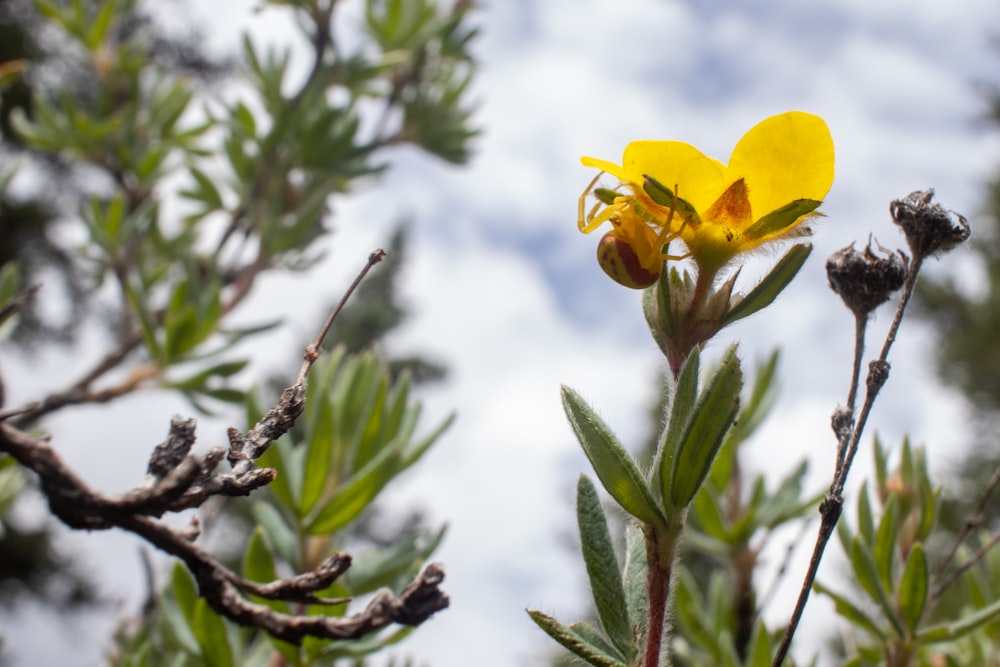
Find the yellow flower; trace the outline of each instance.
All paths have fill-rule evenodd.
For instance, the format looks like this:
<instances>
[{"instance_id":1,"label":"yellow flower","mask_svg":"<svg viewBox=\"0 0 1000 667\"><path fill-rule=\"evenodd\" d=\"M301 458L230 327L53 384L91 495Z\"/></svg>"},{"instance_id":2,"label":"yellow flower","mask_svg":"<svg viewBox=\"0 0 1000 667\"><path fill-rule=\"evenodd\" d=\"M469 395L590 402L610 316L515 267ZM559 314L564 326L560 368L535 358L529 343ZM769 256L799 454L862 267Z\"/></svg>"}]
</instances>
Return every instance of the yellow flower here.
<instances>
[{"instance_id":1,"label":"yellow flower","mask_svg":"<svg viewBox=\"0 0 1000 667\"><path fill-rule=\"evenodd\" d=\"M585 156L582 163L617 177L621 183L613 190L589 187L580 201L579 228L588 234L608 220L613 226L600 243L599 254L600 265L616 280L630 287L650 286L662 270L663 260L678 258L667 254L665 245L679 236L700 270L713 275L735 256L774 240L809 234L805 221L813 215L832 185L834 173L834 149L828 127L820 117L795 110L765 119L747 132L733 150L728 165L707 156L689 144L676 141L636 141L626 147L621 165ZM586 213L584 199L593 190L599 202Z\"/></svg>"}]
</instances>

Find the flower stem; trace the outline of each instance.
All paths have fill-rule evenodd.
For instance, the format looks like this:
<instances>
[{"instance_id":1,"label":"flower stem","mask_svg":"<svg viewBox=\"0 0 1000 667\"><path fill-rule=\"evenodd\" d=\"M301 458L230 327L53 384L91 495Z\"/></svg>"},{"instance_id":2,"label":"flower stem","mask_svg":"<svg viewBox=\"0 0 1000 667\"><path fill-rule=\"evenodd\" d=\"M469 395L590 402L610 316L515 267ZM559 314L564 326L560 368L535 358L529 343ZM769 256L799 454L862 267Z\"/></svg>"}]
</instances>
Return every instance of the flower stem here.
<instances>
[{"instance_id":1,"label":"flower stem","mask_svg":"<svg viewBox=\"0 0 1000 667\"><path fill-rule=\"evenodd\" d=\"M663 539L654 530L647 533L646 540L647 562L647 595L649 602L648 622L643 667L660 667L660 659L664 651L663 640L666 633L667 616L666 612L668 603L673 562L675 540Z\"/></svg>"}]
</instances>

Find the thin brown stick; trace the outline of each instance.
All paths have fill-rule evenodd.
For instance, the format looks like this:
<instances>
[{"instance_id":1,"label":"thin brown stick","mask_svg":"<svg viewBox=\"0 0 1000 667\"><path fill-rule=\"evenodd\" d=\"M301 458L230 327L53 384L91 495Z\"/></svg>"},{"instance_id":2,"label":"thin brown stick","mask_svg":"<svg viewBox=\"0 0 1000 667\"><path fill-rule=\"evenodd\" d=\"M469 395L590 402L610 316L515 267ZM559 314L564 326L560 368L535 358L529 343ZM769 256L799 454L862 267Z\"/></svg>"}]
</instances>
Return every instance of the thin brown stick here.
<instances>
[{"instance_id":1,"label":"thin brown stick","mask_svg":"<svg viewBox=\"0 0 1000 667\"><path fill-rule=\"evenodd\" d=\"M30 435L9 423L0 421L0 449L36 474L53 514L72 528L94 530L117 528L132 532L163 551L183 561L196 580L199 592L213 610L237 623L262 629L282 640L297 643L307 636L336 639L355 639L392 624L417 625L450 604L447 596L439 587L444 575L439 566L431 564L396 597L387 591L379 592L361 612L348 616L282 614L247 599L247 594L299 604L342 605L349 600L321 598L315 594L337 580L352 564L349 554L336 553L314 570L271 582L251 582L231 571L194 543L201 531L196 520L186 529L175 529L158 519L164 515L199 506L212 496L246 495L275 479L275 470L255 467L256 460L274 440L290 430L305 404L304 382L333 319L369 269L386 255L382 250L371 253L368 263L331 315L316 340L307 347L307 361L295 384L284 391L275 406L246 434L230 428L230 474L215 472L226 452L218 447L199 457L190 453L195 441L195 419L173 418L167 439L155 448L150 458L146 483L115 497L92 490L49 444L47 438Z\"/></svg>"}]
</instances>

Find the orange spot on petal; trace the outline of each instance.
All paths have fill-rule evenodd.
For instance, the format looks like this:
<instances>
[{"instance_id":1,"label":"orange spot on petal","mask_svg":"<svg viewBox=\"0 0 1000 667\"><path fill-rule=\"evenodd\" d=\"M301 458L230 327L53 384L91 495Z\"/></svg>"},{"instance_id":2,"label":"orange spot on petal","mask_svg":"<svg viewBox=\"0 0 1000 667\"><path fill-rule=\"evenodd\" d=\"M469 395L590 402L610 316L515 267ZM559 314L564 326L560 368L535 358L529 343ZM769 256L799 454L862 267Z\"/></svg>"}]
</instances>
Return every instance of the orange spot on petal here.
<instances>
[{"instance_id":1,"label":"orange spot on petal","mask_svg":"<svg viewBox=\"0 0 1000 667\"><path fill-rule=\"evenodd\" d=\"M752 223L752 213L748 189L742 177L736 181L725 191L705 214L705 218L711 221L722 221L740 224Z\"/></svg>"}]
</instances>

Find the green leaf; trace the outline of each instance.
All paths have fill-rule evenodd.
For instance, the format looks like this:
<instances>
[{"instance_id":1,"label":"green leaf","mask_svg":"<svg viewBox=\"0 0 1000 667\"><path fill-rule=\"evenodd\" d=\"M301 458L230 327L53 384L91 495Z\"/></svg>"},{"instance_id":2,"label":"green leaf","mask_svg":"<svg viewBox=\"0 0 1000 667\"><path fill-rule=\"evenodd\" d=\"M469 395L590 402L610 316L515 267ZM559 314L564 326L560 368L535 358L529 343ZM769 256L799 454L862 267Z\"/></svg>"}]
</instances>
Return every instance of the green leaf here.
<instances>
[{"instance_id":1,"label":"green leaf","mask_svg":"<svg viewBox=\"0 0 1000 667\"><path fill-rule=\"evenodd\" d=\"M871 552L866 544L857 538L853 539L850 555L851 564L857 580L872 599L878 603L883 613L890 622L899 637L905 637L906 633L897 616L882 581Z\"/></svg>"},{"instance_id":2,"label":"green leaf","mask_svg":"<svg viewBox=\"0 0 1000 667\"><path fill-rule=\"evenodd\" d=\"M673 208L681 220L696 224L701 221L694 206L684 199L675 195L674 191L649 175L643 175L644 180L643 189L654 202L669 209Z\"/></svg>"},{"instance_id":3,"label":"green leaf","mask_svg":"<svg viewBox=\"0 0 1000 667\"><path fill-rule=\"evenodd\" d=\"M696 348L684 362L679 376L672 389L666 429L664 429L658 449L659 462L662 490L664 502L670 497L669 487L670 477L685 430L690 421L697 402L700 367L700 351Z\"/></svg>"},{"instance_id":4,"label":"green leaf","mask_svg":"<svg viewBox=\"0 0 1000 667\"><path fill-rule=\"evenodd\" d=\"M195 605L198 599L198 593L196 584L193 578L189 572L180 562L174 564L172 575L172 591L179 609L189 625L193 623Z\"/></svg>"},{"instance_id":5,"label":"green leaf","mask_svg":"<svg viewBox=\"0 0 1000 667\"><path fill-rule=\"evenodd\" d=\"M299 571L300 559L298 551L298 542L293 527L289 526L281 512L272 503L256 501L252 505L252 513L268 544L287 565L294 571Z\"/></svg>"},{"instance_id":6,"label":"green leaf","mask_svg":"<svg viewBox=\"0 0 1000 667\"><path fill-rule=\"evenodd\" d=\"M943 624L929 628L918 634L920 640L927 642L951 641L969 633L994 620L1000 618L1000 600L996 600L991 604L978 610L971 614L951 623Z\"/></svg>"},{"instance_id":7,"label":"green leaf","mask_svg":"<svg viewBox=\"0 0 1000 667\"><path fill-rule=\"evenodd\" d=\"M298 508L299 515L304 516L311 512L326 490L332 479L344 474L333 460L332 454L336 437L332 412L334 408L324 396L316 396L308 422L309 426L307 438L304 448L304 461L302 471L302 492Z\"/></svg>"},{"instance_id":8,"label":"green leaf","mask_svg":"<svg viewBox=\"0 0 1000 667\"><path fill-rule=\"evenodd\" d=\"M911 633L915 632L923 613L924 607L927 599L929 583L927 561L923 548L920 543L916 543L910 551L899 587L899 601L901 614Z\"/></svg>"},{"instance_id":9,"label":"green leaf","mask_svg":"<svg viewBox=\"0 0 1000 667\"><path fill-rule=\"evenodd\" d=\"M660 274L656 282L651 286L643 291L642 302L644 315L651 334L664 356L670 356L670 341L674 339L677 325L674 319L671 301L671 283L677 276L676 270L672 268L665 268Z\"/></svg>"},{"instance_id":10,"label":"green leaf","mask_svg":"<svg viewBox=\"0 0 1000 667\"><path fill-rule=\"evenodd\" d=\"M334 493L330 499L307 525L306 530L309 534L326 534L334 532L356 518L374 499L383 488L399 471L399 453L394 448L386 448L366 466L353 475Z\"/></svg>"},{"instance_id":11,"label":"green leaf","mask_svg":"<svg viewBox=\"0 0 1000 667\"><path fill-rule=\"evenodd\" d=\"M351 568L345 573L341 580L353 596L360 596L383 587L389 587L400 577L414 574L428 557L437 549L447 531L445 526L435 532L421 530L386 548L355 555Z\"/></svg>"},{"instance_id":12,"label":"green leaf","mask_svg":"<svg viewBox=\"0 0 1000 667\"><path fill-rule=\"evenodd\" d=\"M868 480L863 480L858 496L857 517L858 515L858 535L867 543L873 543L875 534L874 518L870 502L870 496L868 488Z\"/></svg>"},{"instance_id":13,"label":"green leaf","mask_svg":"<svg viewBox=\"0 0 1000 667\"><path fill-rule=\"evenodd\" d=\"M586 476L580 475L577 488L577 516L583 554L596 608L603 628L614 645L622 655L631 660L633 656L631 628L622 580L622 573L615 552L601 503L595 487Z\"/></svg>"},{"instance_id":14,"label":"green leaf","mask_svg":"<svg viewBox=\"0 0 1000 667\"><path fill-rule=\"evenodd\" d=\"M781 231L793 225L803 216L813 212L821 205L821 201L806 199L799 199L791 202L767 214L744 231L744 239L759 239Z\"/></svg>"},{"instance_id":15,"label":"green leaf","mask_svg":"<svg viewBox=\"0 0 1000 667\"><path fill-rule=\"evenodd\" d=\"M885 504L873 546L873 554L883 586L888 589L892 587L893 581L893 567L896 550L896 539L898 531L899 504L897 496L891 494Z\"/></svg>"},{"instance_id":16,"label":"green leaf","mask_svg":"<svg viewBox=\"0 0 1000 667\"><path fill-rule=\"evenodd\" d=\"M647 524L665 526L665 520L657 506L636 463L606 425L576 392L563 385L562 396L564 408L571 425L584 451L603 486L614 499L629 513Z\"/></svg>"},{"instance_id":17,"label":"green leaf","mask_svg":"<svg viewBox=\"0 0 1000 667\"><path fill-rule=\"evenodd\" d=\"M586 640L583 636L572 629L561 624L553 618L541 612L528 610L528 614L531 618L542 630L565 648L595 667L626 667L625 663L603 651Z\"/></svg>"},{"instance_id":18,"label":"green leaf","mask_svg":"<svg viewBox=\"0 0 1000 667\"><path fill-rule=\"evenodd\" d=\"M193 655L198 655L200 651L198 644L190 625L193 618L194 605L197 600L197 593L194 583L186 569L179 562L174 565L172 573L172 583L166 592L161 608L163 615L165 629L179 646L183 652Z\"/></svg>"},{"instance_id":19,"label":"green leaf","mask_svg":"<svg viewBox=\"0 0 1000 667\"><path fill-rule=\"evenodd\" d=\"M263 529L258 525L252 532L244 554L243 563L243 571L244 577L251 581L263 583L268 583L277 579L276 571L273 556L265 539ZM279 612L288 613L289 609L287 601L263 598L252 596L255 601Z\"/></svg>"},{"instance_id":20,"label":"green leaf","mask_svg":"<svg viewBox=\"0 0 1000 667\"><path fill-rule=\"evenodd\" d=\"M664 489L673 507L680 509L687 507L703 483L737 413L742 382L742 373L734 344L729 349L700 397L679 444L671 475L669 488Z\"/></svg>"},{"instance_id":21,"label":"green leaf","mask_svg":"<svg viewBox=\"0 0 1000 667\"><path fill-rule=\"evenodd\" d=\"M201 648L201 652L207 667L233 667L233 657L224 622L216 612L210 608L206 600L200 598L195 605L192 628Z\"/></svg>"},{"instance_id":22,"label":"green leaf","mask_svg":"<svg viewBox=\"0 0 1000 667\"><path fill-rule=\"evenodd\" d=\"M813 588L816 592L830 597L834 602L836 611L853 625L866 631L880 642L885 642L889 639L874 620L844 596L823 585L814 581Z\"/></svg>"},{"instance_id":23,"label":"green leaf","mask_svg":"<svg viewBox=\"0 0 1000 667\"><path fill-rule=\"evenodd\" d=\"M631 519L627 521L625 537L626 544L623 583L625 592L629 618L631 619L633 636L638 636L639 631L648 625L648 603L646 592L648 573L645 535L640 525L637 521Z\"/></svg>"},{"instance_id":24,"label":"green leaf","mask_svg":"<svg viewBox=\"0 0 1000 667\"><path fill-rule=\"evenodd\" d=\"M86 33L85 44L89 51L96 51L101 44L105 39L112 19L119 8L117 2L110 0L106 0L100 4L96 15L90 22L90 26Z\"/></svg>"},{"instance_id":25,"label":"green leaf","mask_svg":"<svg viewBox=\"0 0 1000 667\"><path fill-rule=\"evenodd\" d=\"M770 637L768 631L762 622L758 621L755 625L749 652L750 660L746 662L746 667L770 667L772 660L772 650Z\"/></svg>"},{"instance_id":26,"label":"green leaf","mask_svg":"<svg viewBox=\"0 0 1000 667\"><path fill-rule=\"evenodd\" d=\"M771 304L797 274L810 254L812 249L811 244L797 244L790 248L771 270L752 290L737 301L725 314L721 320L721 326L727 326L756 312Z\"/></svg>"},{"instance_id":27,"label":"green leaf","mask_svg":"<svg viewBox=\"0 0 1000 667\"><path fill-rule=\"evenodd\" d=\"M699 529L703 531L706 535L720 541L727 541L730 537L730 533L726 526L718 503L725 501L715 491L706 485L695 497L691 507Z\"/></svg>"}]
</instances>

